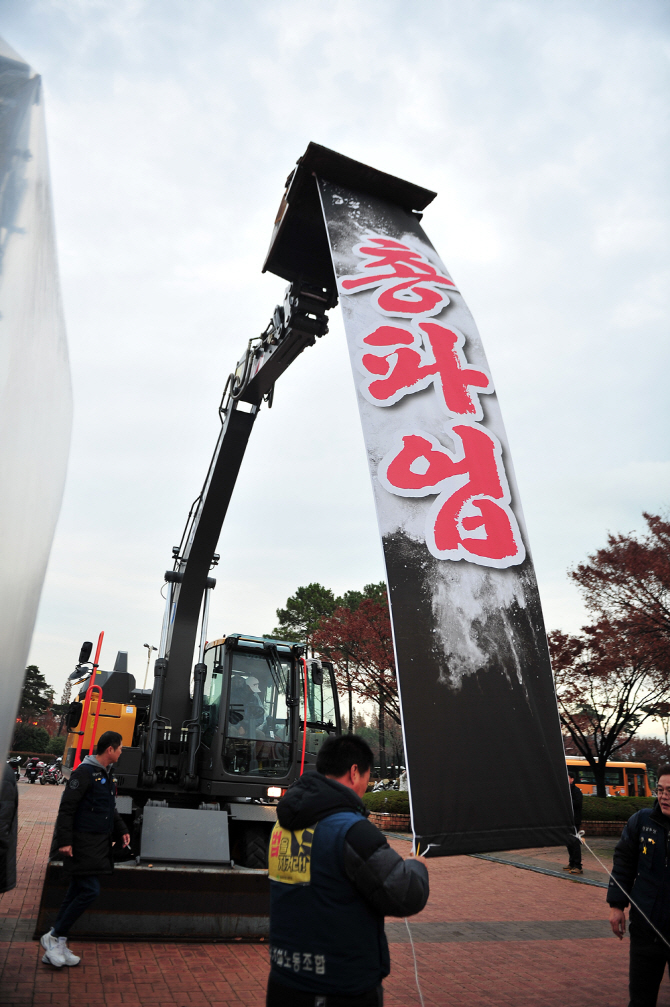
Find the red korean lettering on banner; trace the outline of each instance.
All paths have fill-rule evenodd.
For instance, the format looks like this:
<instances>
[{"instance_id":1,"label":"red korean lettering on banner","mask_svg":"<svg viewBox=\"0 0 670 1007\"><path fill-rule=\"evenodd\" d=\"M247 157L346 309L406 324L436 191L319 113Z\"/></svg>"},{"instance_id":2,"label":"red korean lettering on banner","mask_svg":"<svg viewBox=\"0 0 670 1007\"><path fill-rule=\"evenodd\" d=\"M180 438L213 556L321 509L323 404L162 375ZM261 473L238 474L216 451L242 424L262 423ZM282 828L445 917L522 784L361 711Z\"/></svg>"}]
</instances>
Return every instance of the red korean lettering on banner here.
<instances>
[{"instance_id":1,"label":"red korean lettering on banner","mask_svg":"<svg viewBox=\"0 0 670 1007\"><path fill-rule=\"evenodd\" d=\"M406 244L381 235L371 234L352 250L364 260L358 273L342 277L339 282L341 293L348 294L379 288L373 299L378 310L383 314L411 318L436 315L451 302L446 291L456 289L453 281L431 264L425 255Z\"/></svg>"},{"instance_id":2,"label":"red korean lettering on banner","mask_svg":"<svg viewBox=\"0 0 670 1007\"><path fill-rule=\"evenodd\" d=\"M464 416L481 420L483 413L478 394L493 392L493 386L489 375L484 371L470 367L463 353L465 338L461 333L435 322L424 321L413 324L413 331L390 325L382 326L363 338L363 342L369 350L359 357L359 367L368 379L363 388L364 395L376 406L391 406L405 396L433 385L443 408L449 416Z\"/></svg>"},{"instance_id":3,"label":"red korean lettering on banner","mask_svg":"<svg viewBox=\"0 0 670 1007\"><path fill-rule=\"evenodd\" d=\"M432 319L450 304L449 291L455 291L455 284L418 249L379 234L370 234L352 250L363 260L357 273L342 277L338 283L343 296L373 290L372 305L381 315L397 317L408 321L381 325L363 337L357 363L365 379L360 391L371 404L386 408L432 385L442 408L453 421L444 431L454 444L451 450L425 432L401 434L400 442L382 461L378 469L380 482L391 494L408 497L436 497L427 514L425 529L426 545L437 559L464 560L501 569L522 563L526 554L518 523L510 505L511 498L499 440L479 422L484 418L480 395L494 393L493 381L485 370L473 367L464 356L465 335Z\"/></svg>"},{"instance_id":4,"label":"red korean lettering on banner","mask_svg":"<svg viewBox=\"0 0 670 1007\"><path fill-rule=\"evenodd\" d=\"M431 553L439 559L466 560L477 564L503 568L520 564L525 559L525 549L517 521L510 506L511 497L502 459L502 448L496 437L478 423L457 423L448 432L455 446L452 451L430 435L422 433L402 435L401 442L382 461L379 467L380 482L392 494L408 497L438 495L426 518L426 542Z\"/></svg>"}]
</instances>

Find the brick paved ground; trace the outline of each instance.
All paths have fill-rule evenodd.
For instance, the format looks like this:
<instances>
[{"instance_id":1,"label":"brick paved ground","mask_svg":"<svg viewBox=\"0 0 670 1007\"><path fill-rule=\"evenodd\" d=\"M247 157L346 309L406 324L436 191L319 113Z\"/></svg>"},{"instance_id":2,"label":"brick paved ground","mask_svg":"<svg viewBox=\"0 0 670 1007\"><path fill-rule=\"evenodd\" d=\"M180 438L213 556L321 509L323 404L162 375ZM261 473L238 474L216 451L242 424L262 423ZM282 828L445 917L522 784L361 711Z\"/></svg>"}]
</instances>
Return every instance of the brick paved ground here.
<instances>
[{"instance_id":1,"label":"brick paved ground","mask_svg":"<svg viewBox=\"0 0 670 1007\"><path fill-rule=\"evenodd\" d=\"M17 888L0 896L0 941L21 938L25 940L31 938L38 912L45 867L49 852L55 816L60 799L62 788L48 785L28 784L22 776L19 785L19 833L17 853Z\"/></svg>"},{"instance_id":2,"label":"brick paved ground","mask_svg":"<svg viewBox=\"0 0 670 1007\"><path fill-rule=\"evenodd\" d=\"M536 1007L617 1007L626 1004L627 947L608 935L602 889L473 858L463 857L430 861L431 898L424 912L411 920L425 1007L500 1005ZM74 951L83 955L81 966L57 971L41 964L42 950L29 938L37 912L42 876L60 789L20 784L19 885L14 892L0 896L0 1006L5 1007L206 1007L263 1006L267 968L267 948L262 945L215 945L73 942ZM418 1002L411 949L403 922L391 920L387 928L391 940L392 972L385 984L387 1007L414 1007ZM564 862L562 850L535 850L507 855L552 868ZM658 1007L670 1007L670 987L664 979ZM598 855L612 853L608 840L599 840ZM406 854L409 843L393 839L394 847ZM597 866L593 865L595 878L605 877Z\"/></svg>"}]
</instances>

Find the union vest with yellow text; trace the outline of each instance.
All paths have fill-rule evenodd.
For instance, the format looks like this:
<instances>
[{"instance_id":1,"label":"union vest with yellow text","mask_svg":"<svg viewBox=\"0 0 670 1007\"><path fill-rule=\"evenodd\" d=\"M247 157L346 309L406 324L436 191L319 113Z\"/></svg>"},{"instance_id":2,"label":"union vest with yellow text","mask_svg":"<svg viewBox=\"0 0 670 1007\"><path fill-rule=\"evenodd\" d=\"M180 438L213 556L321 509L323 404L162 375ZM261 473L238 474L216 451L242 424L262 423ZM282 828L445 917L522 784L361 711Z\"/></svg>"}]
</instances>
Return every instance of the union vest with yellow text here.
<instances>
[{"instance_id":1,"label":"union vest with yellow text","mask_svg":"<svg viewBox=\"0 0 670 1007\"><path fill-rule=\"evenodd\" d=\"M269 851L269 878L280 883L295 885L306 885L311 883L311 860L313 839L316 826L294 831L290 831L281 827L277 821L271 835Z\"/></svg>"}]
</instances>

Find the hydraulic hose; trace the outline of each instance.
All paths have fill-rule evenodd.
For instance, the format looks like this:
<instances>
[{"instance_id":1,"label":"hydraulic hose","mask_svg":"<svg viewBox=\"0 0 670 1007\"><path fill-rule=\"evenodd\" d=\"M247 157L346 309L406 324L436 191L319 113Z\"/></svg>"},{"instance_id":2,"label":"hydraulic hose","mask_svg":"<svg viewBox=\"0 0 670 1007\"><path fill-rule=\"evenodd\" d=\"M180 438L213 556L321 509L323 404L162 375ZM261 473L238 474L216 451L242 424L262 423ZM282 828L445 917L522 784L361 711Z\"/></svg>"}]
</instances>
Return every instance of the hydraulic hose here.
<instances>
[{"instance_id":1,"label":"hydraulic hose","mask_svg":"<svg viewBox=\"0 0 670 1007\"><path fill-rule=\"evenodd\" d=\"M305 657L301 658L303 667L304 685L304 705L303 728L303 740L301 760L300 775L302 775L304 770L305 755L306 749L307 725L307 663Z\"/></svg>"},{"instance_id":2,"label":"hydraulic hose","mask_svg":"<svg viewBox=\"0 0 670 1007\"><path fill-rule=\"evenodd\" d=\"M185 774L181 781L187 790L196 790L198 783L198 777L196 773L196 762L201 739L201 718L203 703L204 689L207 673L207 669L204 659L206 645L211 592L216 584L216 579L208 577L206 583L200 631L199 658L194 668L193 695L191 713L191 717L183 723L182 728L187 730L187 762Z\"/></svg>"},{"instance_id":3,"label":"hydraulic hose","mask_svg":"<svg viewBox=\"0 0 670 1007\"><path fill-rule=\"evenodd\" d=\"M196 790L198 780L196 773L196 758L200 745L201 731L200 720L202 712L204 686L207 673L207 666L203 663L197 663L194 668L194 674L193 695L191 717L183 726L187 728L188 735L187 746L187 765L183 783L187 790Z\"/></svg>"}]
</instances>

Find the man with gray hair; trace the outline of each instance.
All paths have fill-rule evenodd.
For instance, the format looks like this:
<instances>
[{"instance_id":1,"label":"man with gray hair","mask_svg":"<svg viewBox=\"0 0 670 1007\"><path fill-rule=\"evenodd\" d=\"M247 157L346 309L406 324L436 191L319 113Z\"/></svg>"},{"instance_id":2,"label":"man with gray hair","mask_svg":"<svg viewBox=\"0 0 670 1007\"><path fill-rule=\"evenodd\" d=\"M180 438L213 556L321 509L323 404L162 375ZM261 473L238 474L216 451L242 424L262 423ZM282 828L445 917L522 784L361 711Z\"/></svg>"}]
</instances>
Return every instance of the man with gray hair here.
<instances>
[{"instance_id":1,"label":"man with gray hair","mask_svg":"<svg viewBox=\"0 0 670 1007\"><path fill-rule=\"evenodd\" d=\"M72 774L61 799L50 857L62 855L65 872L71 876L70 884L54 925L40 940L45 952L42 961L57 968L77 965L80 960L67 946L67 937L73 925L100 893L100 876L113 872L112 841L121 841L125 847L131 840L125 824L116 810L116 784L112 775L112 768L122 753L122 736L116 732L108 731L101 735L96 747L96 754L87 756Z\"/></svg>"},{"instance_id":2,"label":"man with gray hair","mask_svg":"<svg viewBox=\"0 0 670 1007\"><path fill-rule=\"evenodd\" d=\"M607 893L607 901L611 907L610 923L615 936L622 940L626 929L625 910L630 903L630 926L629 1007L655 1007L663 974L670 961L670 870L667 865L670 852L670 766L661 766L658 772L657 800L652 808L645 808L635 813L628 821L614 852L612 874Z\"/></svg>"}]
</instances>

